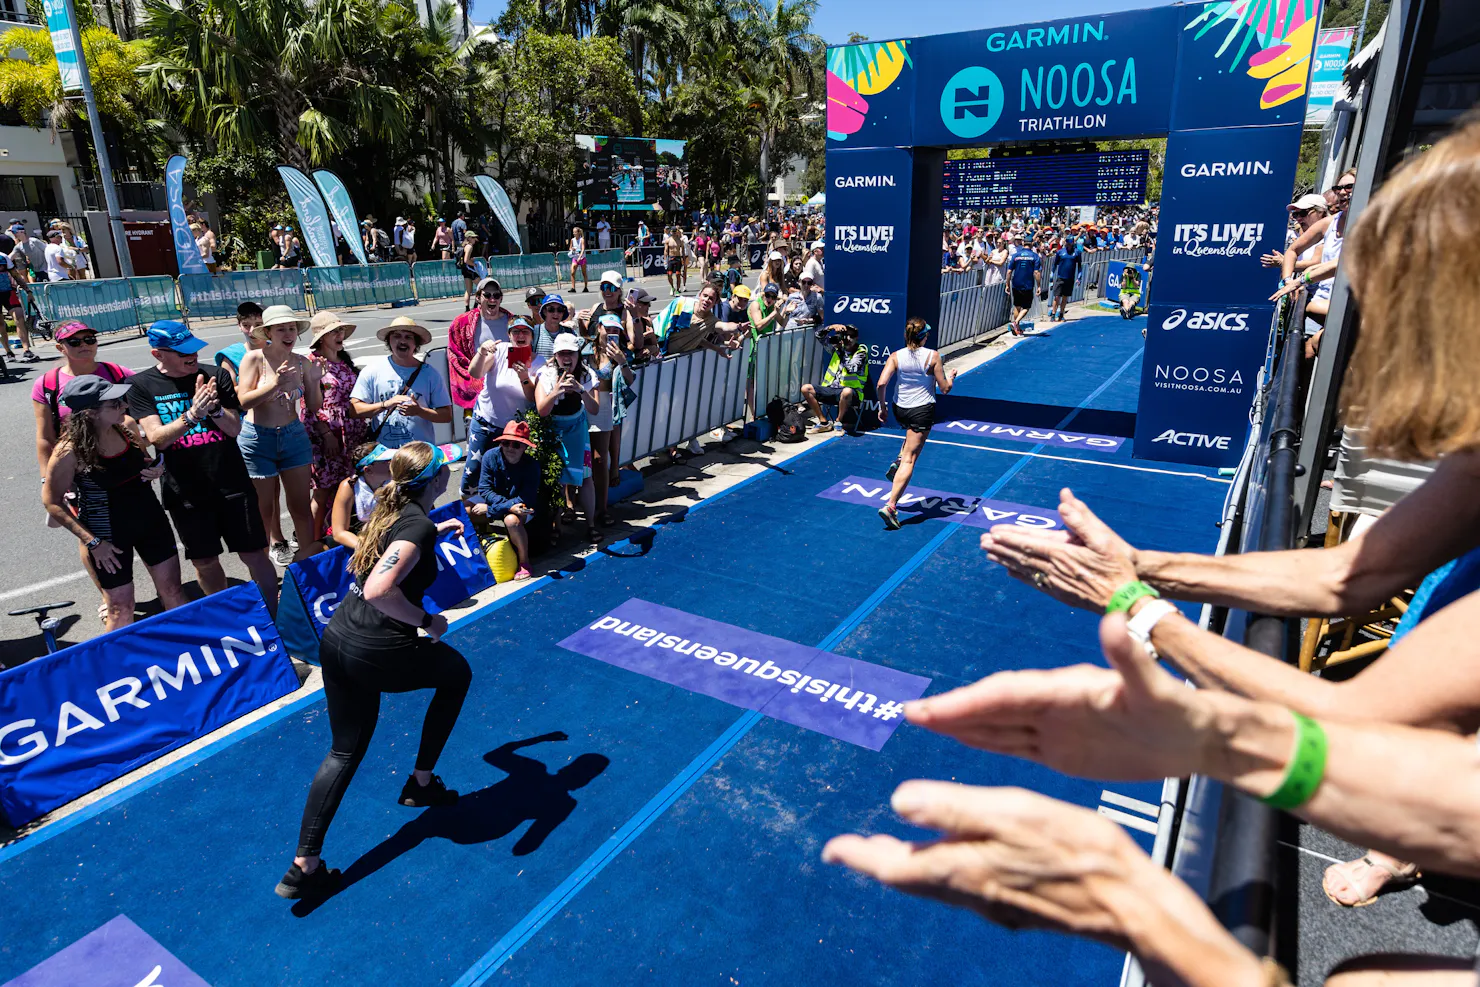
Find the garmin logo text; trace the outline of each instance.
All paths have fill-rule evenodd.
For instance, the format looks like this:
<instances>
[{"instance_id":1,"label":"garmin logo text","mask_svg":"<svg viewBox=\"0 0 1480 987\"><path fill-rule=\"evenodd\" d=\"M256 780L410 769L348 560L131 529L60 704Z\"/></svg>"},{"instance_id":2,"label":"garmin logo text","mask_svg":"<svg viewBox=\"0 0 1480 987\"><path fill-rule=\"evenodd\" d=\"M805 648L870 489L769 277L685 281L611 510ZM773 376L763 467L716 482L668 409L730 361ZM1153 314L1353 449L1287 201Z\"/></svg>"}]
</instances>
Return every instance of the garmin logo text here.
<instances>
[{"instance_id":1,"label":"garmin logo text","mask_svg":"<svg viewBox=\"0 0 1480 987\"><path fill-rule=\"evenodd\" d=\"M835 178L834 185L838 188L890 187L896 187L895 175L870 175L868 176L839 176Z\"/></svg>"},{"instance_id":2,"label":"garmin logo text","mask_svg":"<svg viewBox=\"0 0 1480 987\"><path fill-rule=\"evenodd\" d=\"M839 225L833 228L833 251L845 253L886 253L894 237L895 226L891 225L878 226Z\"/></svg>"},{"instance_id":3,"label":"garmin logo text","mask_svg":"<svg viewBox=\"0 0 1480 987\"><path fill-rule=\"evenodd\" d=\"M999 52L1007 50L1074 44L1106 40L1103 20L1096 22L1083 22L1044 28L1031 28L1025 31L994 32L987 37L988 51Z\"/></svg>"},{"instance_id":4,"label":"garmin logo text","mask_svg":"<svg viewBox=\"0 0 1480 987\"><path fill-rule=\"evenodd\" d=\"M1213 224L1175 224L1172 254L1192 257L1219 256L1229 257L1242 256L1251 256L1264 234L1265 223L1217 223Z\"/></svg>"},{"instance_id":5,"label":"garmin logo text","mask_svg":"<svg viewBox=\"0 0 1480 987\"><path fill-rule=\"evenodd\" d=\"M1188 329L1199 330L1249 331L1247 312L1190 311L1181 307L1172 311L1162 323L1162 330L1171 330L1185 324Z\"/></svg>"},{"instance_id":6,"label":"garmin logo text","mask_svg":"<svg viewBox=\"0 0 1480 987\"><path fill-rule=\"evenodd\" d=\"M1216 162L1196 164L1188 163L1182 165L1180 171L1181 177L1236 177L1272 174L1272 166L1270 161L1251 161Z\"/></svg>"},{"instance_id":7,"label":"garmin logo text","mask_svg":"<svg viewBox=\"0 0 1480 987\"><path fill-rule=\"evenodd\" d=\"M1242 393L1244 382L1241 374L1237 369L1229 370L1224 368L1192 367L1180 365L1159 364L1155 367L1153 379L1154 386L1161 389L1187 390L1208 393L1219 393L1238 394Z\"/></svg>"},{"instance_id":8,"label":"garmin logo text","mask_svg":"<svg viewBox=\"0 0 1480 987\"><path fill-rule=\"evenodd\" d=\"M1152 442L1157 443L1167 443L1184 447L1205 448L1227 450L1232 438L1228 436L1213 436L1201 433L1179 432L1171 429L1167 429L1158 435Z\"/></svg>"},{"instance_id":9,"label":"garmin logo text","mask_svg":"<svg viewBox=\"0 0 1480 987\"><path fill-rule=\"evenodd\" d=\"M142 710L170 699L170 691L183 692L188 685L199 685L203 682L202 664L211 677L223 675L223 669L211 644L202 644L197 647L198 654L188 651L180 652L173 672L158 664L150 665L141 677L127 675L93 690L93 695L77 695L78 701L63 700L57 709L54 724L50 720L39 730L35 718L20 719L0 727L0 766L16 765L36 757L52 746L63 747L70 737L87 731L102 730L122 719L119 707L126 706ZM245 640L232 636L219 637L219 650L227 665L233 669L239 666L238 654L261 656L278 648L277 642L266 644L255 625L249 625L244 632ZM145 699L140 695L151 691L154 699ZM11 741L11 734L29 731Z\"/></svg>"}]
</instances>

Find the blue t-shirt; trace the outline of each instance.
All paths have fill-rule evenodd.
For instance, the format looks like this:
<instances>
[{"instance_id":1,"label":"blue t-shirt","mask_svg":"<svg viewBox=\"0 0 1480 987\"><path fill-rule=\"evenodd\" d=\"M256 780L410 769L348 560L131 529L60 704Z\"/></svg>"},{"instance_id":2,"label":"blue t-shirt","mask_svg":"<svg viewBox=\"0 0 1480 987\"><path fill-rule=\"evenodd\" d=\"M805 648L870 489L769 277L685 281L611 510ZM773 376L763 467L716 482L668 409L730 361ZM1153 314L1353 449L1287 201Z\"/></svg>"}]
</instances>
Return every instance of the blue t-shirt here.
<instances>
[{"instance_id":1,"label":"blue t-shirt","mask_svg":"<svg viewBox=\"0 0 1480 987\"><path fill-rule=\"evenodd\" d=\"M1055 255L1054 273L1057 278L1064 281L1072 281L1076 277L1078 269L1082 263L1082 254L1077 250L1071 251L1061 248Z\"/></svg>"},{"instance_id":2,"label":"blue t-shirt","mask_svg":"<svg viewBox=\"0 0 1480 987\"><path fill-rule=\"evenodd\" d=\"M1010 274L1013 288L1017 290L1032 290L1035 286L1035 273L1039 271L1041 266L1039 257L1034 251L1027 249L1022 249L1011 258L1007 264Z\"/></svg>"},{"instance_id":3,"label":"blue t-shirt","mask_svg":"<svg viewBox=\"0 0 1480 987\"><path fill-rule=\"evenodd\" d=\"M401 392L417 367L400 367L387 356L366 365L359 374L350 397L371 404L382 402ZM393 412L380 412L370 419L372 429L384 422L377 437L378 442L393 450L413 441L434 442L434 425L424 418L408 416L398 409ZM409 392L420 406L430 409L449 407L451 402L447 386L440 373L428 364L422 368Z\"/></svg>"}]
</instances>

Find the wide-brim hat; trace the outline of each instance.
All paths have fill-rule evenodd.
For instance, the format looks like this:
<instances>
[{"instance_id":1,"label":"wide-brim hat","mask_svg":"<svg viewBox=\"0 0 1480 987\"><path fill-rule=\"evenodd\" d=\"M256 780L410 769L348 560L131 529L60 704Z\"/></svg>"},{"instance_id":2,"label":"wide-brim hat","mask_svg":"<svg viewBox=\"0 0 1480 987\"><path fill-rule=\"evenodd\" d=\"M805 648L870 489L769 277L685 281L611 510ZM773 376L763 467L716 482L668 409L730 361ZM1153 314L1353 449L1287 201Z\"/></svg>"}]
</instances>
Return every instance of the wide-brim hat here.
<instances>
[{"instance_id":1,"label":"wide-brim hat","mask_svg":"<svg viewBox=\"0 0 1480 987\"><path fill-rule=\"evenodd\" d=\"M279 325L294 325L299 332L304 331L309 325L308 320L299 318L290 306L284 305L273 305L268 307L263 311L261 328L265 330Z\"/></svg>"},{"instance_id":2,"label":"wide-brim hat","mask_svg":"<svg viewBox=\"0 0 1480 987\"><path fill-rule=\"evenodd\" d=\"M522 444L530 448L536 448L535 443L530 439L531 431L529 426L525 421L511 420L505 424L504 428L494 441L499 442L510 441Z\"/></svg>"},{"instance_id":3,"label":"wide-brim hat","mask_svg":"<svg viewBox=\"0 0 1480 987\"><path fill-rule=\"evenodd\" d=\"M399 316L377 331L377 337L380 341L385 342L390 332L398 330L408 330L413 332L417 337L422 345L430 344L432 337L431 331L408 316Z\"/></svg>"},{"instance_id":4,"label":"wide-brim hat","mask_svg":"<svg viewBox=\"0 0 1480 987\"><path fill-rule=\"evenodd\" d=\"M315 314L310 322L310 348L314 347L323 336L336 330L344 330L343 338L348 339L357 328L357 324L345 322L337 313L325 309Z\"/></svg>"}]
</instances>

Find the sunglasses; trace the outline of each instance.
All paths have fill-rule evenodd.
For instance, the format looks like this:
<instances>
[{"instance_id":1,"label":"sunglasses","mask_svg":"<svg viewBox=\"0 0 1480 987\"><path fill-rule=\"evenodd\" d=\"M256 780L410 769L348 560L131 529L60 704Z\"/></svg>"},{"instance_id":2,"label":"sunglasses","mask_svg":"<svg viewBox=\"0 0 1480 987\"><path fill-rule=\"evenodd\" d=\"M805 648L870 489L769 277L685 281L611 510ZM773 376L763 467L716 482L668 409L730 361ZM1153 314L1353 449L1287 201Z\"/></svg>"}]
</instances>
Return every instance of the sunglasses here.
<instances>
[{"instance_id":1,"label":"sunglasses","mask_svg":"<svg viewBox=\"0 0 1480 987\"><path fill-rule=\"evenodd\" d=\"M1334 190L1341 192L1346 192L1350 193L1355 187L1355 183L1341 184L1333 186Z\"/></svg>"},{"instance_id":2,"label":"sunglasses","mask_svg":"<svg viewBox=\"0 0 1480 987\"><path fill-rule=\"evenodd\" d=\"M99 408L110 410L118 410L125 407L125 402L121 399L110 399L100 402Z\"/></svg>"},{"instance_id":3,"label":"sunglasses","mask_svg":"<svg viewBox=\"0 0 1480 987\"><path fill-rule=\"evenodd\" d=\"M482 297L492 300L501 299L504 297L502 292L495 292L485 291L481 293Z\"/></svg>"},{"instance_id":4,"label":"sunglasses","mask_svg":"<svg viewBox=\"0 0 1480 987\"><path fill-rule=\"evenodd\" d=\"M61 341L66 345L70 347L90 346L98 344L98 337L94 335L87 335L85 336L73 336Z\"/></svg>"},{"instance_id":5,"label":"sunglasses","mask_svg":"<svg viewBox=\"0 0 1480 987\"><path fill-rule=\"evenodd\" d=\"M602 284L600 287L600 291L604 294L618 291L620 289L615 286L607 284Z\"/></svg>"}]
</instances>

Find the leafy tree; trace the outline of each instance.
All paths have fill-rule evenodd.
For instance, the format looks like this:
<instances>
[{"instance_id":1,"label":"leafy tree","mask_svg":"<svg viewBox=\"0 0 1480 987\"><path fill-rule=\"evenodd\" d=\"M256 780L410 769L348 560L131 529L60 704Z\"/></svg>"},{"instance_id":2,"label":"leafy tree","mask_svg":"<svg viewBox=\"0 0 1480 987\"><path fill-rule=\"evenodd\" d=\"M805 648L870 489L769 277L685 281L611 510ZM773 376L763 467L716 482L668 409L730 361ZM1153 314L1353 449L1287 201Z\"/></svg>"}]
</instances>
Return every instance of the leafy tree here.
<instances>
[{"instance_id":1,"label":"leafy tree","mask_svg":"<svg viewBox=\"0 0 1480 987\"><path fill-rule=\"evenodd\" d=\"M28 28L15 28L0 34L0 51L25 53L23 58L10 57L0 61L0 103L29 122L49 119L54 130L64 129L77 122L86 127L86 110L79 101L67 101L63 95L59 70L49 34ZM81 31L83 52L88 64L93 91L101 115L113 121L131 122L136 119L135 103L139 94L137 70L142 58L136 49L105 28L93 26Z\"/></svg>"}]
</instances>

